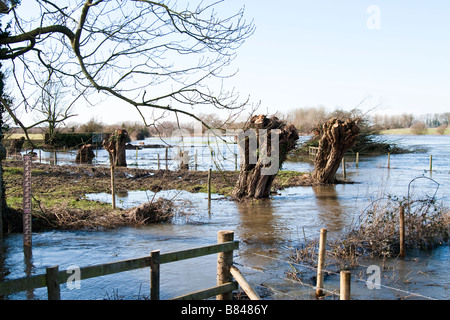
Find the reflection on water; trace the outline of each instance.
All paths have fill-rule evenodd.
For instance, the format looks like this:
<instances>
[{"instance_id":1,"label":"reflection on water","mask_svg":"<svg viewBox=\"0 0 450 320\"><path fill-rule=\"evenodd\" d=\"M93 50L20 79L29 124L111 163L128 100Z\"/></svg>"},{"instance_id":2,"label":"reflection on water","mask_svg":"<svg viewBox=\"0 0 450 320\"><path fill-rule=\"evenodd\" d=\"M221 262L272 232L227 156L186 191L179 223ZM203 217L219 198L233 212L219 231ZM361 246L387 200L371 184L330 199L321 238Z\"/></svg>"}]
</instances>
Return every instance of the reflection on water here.
<instances>
[{"instance_id":1,"label":"reflection on water","mask_svg":"<svg viewBox=\"0 0 450 320\"><path fill-rule=\"evenodd\" d=\"M210 213L205 194L171 191L160 192L156 195L176 199L188 217L173 224L159 224L136 228L126 228L110 231L58 231L33 233L33 252L23 252L21 234L8 235L2 242L0 262L0 277L12 279L32 274L44 273L47 266L59 265L61 271L74 264L84 266L146 256L153 250L165 252L196 247L215 243L218 230L235 230L235 239L240 240L240 247L234 260L251 283L268 285L275 293L270 297L276 299L312 299L311 290L283 279L290 266L286 261L290 252L289 247L303 242L304 238L317 238L320 228L327 228L331 239L337 237L353 223L370 202L393 194L399 197L429 195L436 191L436 199L446 204L450 203L450 136L434 138L404 137L403 144L428 144L433 155L433 171L431 177L429 170L429 154L415 154L391 155L389 170L386 156L361 156L359 166L355 166L353 158L347 159L347 178L357 183L325 186L287 188L271 199L254 202L235 202L224 199L212 201ZM448 285L450 279L448 274L449 246L427 253L425 258L413 252L405 261L392 260L391 270L395 270L401 279L409 279L408 272L415 281L383 282L408 291L425 292L427 296L443 299L450 297L440 284ZM117 289L118 298L135 299L149 296L149 270L143 269L134 271L82 281L81 290L69 290L65 285L61 286L62 299L101 299ZM205 257L161 266L162 281L161 296L165 299L215 285L215 270L216 256ZM154 197L151 191L124 191L116 195L118 206L125 208L135 206ZM396 299L408 295L400 292L368 290L364 285L356 286L351 288L355 298ZM46 289L10 295L9 299L46 299ZM308 171L313 169L311 163L286 163L283 169L288 170ZM110 202L112 198L107 194L86 195L89 199ZM331 287L339 283L331 276L325 283ZM434 179L415 179L422 176ZM219 199L219 195L213 195L213 199Z\"/></svg>"},{"instance_id":2,"label":"reflection on water","mask_svg":"<svg viewBox=\"0 0 450 320\"><path fill-rule=\"evenodd\" d=\"M239 222L237 231L241 240L248 245L253 245L258 244L267 247L273 247L278 239L282 239L284 237L283 230L285 230L278 220L271 200L266 199L264 200L260 200L256 203L243 201L236 204L239 212Z\"/></svg>"},{"instance_id":3,"label":"reflection on water","mask_svg":"<svg viewBox=\"0 0 450 320\"><path fill-rule=\"evenodd\" d=\"M319 214L318 218L323 222L323 228L325 228L331 232L341 231L345 225L345 220L343 218L344 214L335 185L320 185L311 187L316 197L316 203L319 210Z\"/></svg>"},{"instance_id":4,"label":"reflection on water","mask_svg":"<svg viewBox=\"0 0 450 320\"><path fill-rule=\"evenodd\" d=\"M34 266L32 262L32 247L26 246L24 246L23 249L24 256L25 274L29 277L32 273L33 268L34 270ZM34 290L28 290L27 293L27 299L34 299Z\"/></svg>"}]
</instances>

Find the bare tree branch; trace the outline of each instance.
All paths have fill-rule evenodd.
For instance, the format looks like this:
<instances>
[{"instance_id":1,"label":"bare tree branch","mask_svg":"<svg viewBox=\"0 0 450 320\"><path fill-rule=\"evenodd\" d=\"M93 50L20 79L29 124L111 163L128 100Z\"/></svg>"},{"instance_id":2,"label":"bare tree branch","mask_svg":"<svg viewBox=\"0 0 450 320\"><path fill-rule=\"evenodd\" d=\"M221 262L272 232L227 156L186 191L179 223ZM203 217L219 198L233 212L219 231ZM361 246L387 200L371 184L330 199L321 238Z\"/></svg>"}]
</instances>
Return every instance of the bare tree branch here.
<instances>
[{"instance_id":1,"label":"bare tree branch","mask_svg":"<svg viewBox=\"0 0 450 320\"><path fill-rule=\"evenodd\" d=\"M179 10L176 2L140 0L117 1L67 0L67 5L57 4L50 0L34 0L42 13L38 16L25 18L19 7L14 8L11 35L0 39L0 45L7 50L0 56L0 60L9 61L14 65L16 83L22 98L18 105L29 106L28 100L36 89L35 73L49 72L58 79L63 79L75 91L83 94L86 100L95 97L113 97L134 106L146 125L153 120L145 117L144 109L174 112L187 115L202 123L195 108L241 109L248 101L239 102L239 95L233 91L225 91L219 80L227 76L224 72L236 55L236 51L254 31L254 24L245 22L242 8L235 14L221 19L216 11L221 1L205 4L201 1L196 8ZM219 88L213 90L213 84Z\"/></svg>"}]
</instances>

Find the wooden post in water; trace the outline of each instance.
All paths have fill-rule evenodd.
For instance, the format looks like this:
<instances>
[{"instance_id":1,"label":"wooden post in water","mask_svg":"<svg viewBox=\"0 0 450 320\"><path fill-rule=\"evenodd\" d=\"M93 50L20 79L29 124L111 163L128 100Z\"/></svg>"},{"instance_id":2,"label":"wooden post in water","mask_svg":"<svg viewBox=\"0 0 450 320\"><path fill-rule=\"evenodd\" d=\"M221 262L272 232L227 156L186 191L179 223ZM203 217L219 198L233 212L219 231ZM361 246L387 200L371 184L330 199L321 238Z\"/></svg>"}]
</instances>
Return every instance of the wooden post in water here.
<instances>
[{"instance_id":1,"label":"wooden post in water","mask_svg":"<svg viewBox=\"0 0 450 320\"><path fill-rule=\"evenodd\" d=\"M318 262L317 275L316 292L316 296L322 296L323 294L323 271L325 263L326 246L327 230L327 229L322 228L320 231L319 252Z\"/></svg>"},{"instance_id":2,"label":"wooden post in water","mask_svg":"<svg viewBox=\"0 0 450 320\"><path fill-rule=\"evenodd\" d=\"M404 256L405 258L405 230L404 211L404 207L402 206L400 206L399 211L399 229L400 249L399 256L403 258Z\"/></svg>"},{"instance_id":3,"label":"wooden post in water","mask_svg":"<svg viewBox=\"0 0 450 320\"><path fill-rule=\"evenodd\" d=\"M47 267L46 270L46 283L48 296L48 300L59 300L61 299L60 294L60 286L58 278L58 266L55 266L51 267Z\"/></svg>"},{"instance_id":4,"label":"wooden post in water","mask_svg":"<svg viewBox=\"0 0 450 320\"><path fill-rule=\"evenodd\" d=\"M342 158L342 163L343 175L344 181L346 178L346 166L345 157Z\"/></svg>"},{"instance_id":5,"label":"wooden post in water","mask_svg":"<svg viewBox=\"0 0 450 320\"><path fill-rule=\"evenodd\" d=\"M197 171L198 167L198 151L196 148L194 159L194 163L195 171Z\"/></svg>"},{"instance_id":6,"label":"wooden post in water","mask_svg":"<svg viewBox=\"0 0 450 320\"><path fill-rule=\"evenodd\" d=\"M239 270L239 269L234 266L230 266L230 271L232 275L250 299L251 300L261 300L260 296L255 292L251 285L247 282L242 274Z\"/></svg>"},{"instance_id":7,"label":"wooden post in water","mask_svg":"<svg viewBox=\"0 0 450 320\"><path fill-rule=\"evenodd\" d=\"M208 206L210 209L211 205L211 187L212 173L212 169L210 168L208 172L208 183L207 187L208 197Z\"/></svg>"},{"instance_id":8,"label":"wooden post in water","mask_svg":"<svg viewBox=\"0 0 450 320\"><path fill-rule=\"evenodd\" d=\"M158 152L157 157L157 169L160 170L160 156Z\"/></svg>"},{"instance_id":9,"label":"wooden post in water","mask_svg":"<svg viewBox=\"0 0 450 320\"><path fill-rule=\"evenodd\" d=\"M167 171L168 169L168 147L166 147L165 150L165 167Z\"/></svg>"},{"instance_id":10,"label":"wooden post in water","mask_svg":"<svg viewBox=\"0 0 450 320\"><path fill-rule=\"evenodd\" d=\"M150 282L150 286L151 292L150 296L151 300L159 300L160 298L160 251L158 250L156 251L152 251L150 255L150 260L151 258L150 265L151 269Z\"/></svg>"},{"instance_id":11,"label":"wooden post in water","mask_svg":"<svg viewBox=\"0 0 450 320\"><path fill-rule=\"evenodd\" d=\"M346 270L342 270L340 273L340 300L350 300L351 292L350 285L351 275L350 271Z\"/></svg>"},{"instance_id":12,"label":"wooden post in water","mask_svg":"<svg viewBox=\"0 0 450 320\"><path fill-rule=\"evenodd\" d=\"M230 269L233 263L233 251L222 252L218 253L217 260L217 285L222 285L230 281L231 277ZM234 241L234 231L219 231L217 236L218 238L218 243L223 243L231 241ZM232 292L224 293L216 296L216 300L232 300Z\"/></svg>"},{"instance_id":13,"label":"wooden post in water","mask_svg":"<svg viewBox=\"0 0 450 320\"><path fill-rule=\"evenodd\" d=\"M116 207L115 194L115 189L114 172L114 165L111 165L111 186L112 204L112 208L114 211Z\"/></svg>"},{"instance_id":14,"label":"wooden post in water","mask_svg":"<svg viewBox=\"0 0 450 320\"><path fill-rule=\"evenodd\" d=\"M359 152L357 152L356 155L356 167L359 167Z\"/></svg>"},{"instance_id":15,"label":"wooden post in water","mask_svg":"<svg viewBox=\"0 0 450 320\"><path fill-rule=\"evenodd\" d=\"M387 168L390 169L390 153L388 153L388 161Z\"/></svg>"},{"instance_id":16,"label":"wooden post in water","mask_svg":"<svg viewBox=\"0 0 450 320\"><path fill-rule=\"evenodd\" d=\"M430 170L429 168L430 172L430 176L432 172L432 155L430 155L430 162L429 160L430 164Z\"/></svg>"}]
</instances>

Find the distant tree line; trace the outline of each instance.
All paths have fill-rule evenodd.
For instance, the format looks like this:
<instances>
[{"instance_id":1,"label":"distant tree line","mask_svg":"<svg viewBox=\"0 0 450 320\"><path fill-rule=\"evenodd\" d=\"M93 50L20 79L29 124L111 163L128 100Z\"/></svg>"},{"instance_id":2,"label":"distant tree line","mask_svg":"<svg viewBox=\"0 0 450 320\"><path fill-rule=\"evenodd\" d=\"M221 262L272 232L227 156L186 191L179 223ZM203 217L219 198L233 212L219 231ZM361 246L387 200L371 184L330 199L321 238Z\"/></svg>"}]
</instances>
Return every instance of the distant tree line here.
<instances>
[{"instance_id":1,"label":"distant tree line","mask_svg":"<svg viewBox=\"0 0 450 320\"><path fill-rule=\"evenodd\" d=\"M405 128L410 128L416 123L423 123L425 128L437 128L441 126L448 126L450 119L450 112L445 113L423 114L425 115L415 116L411 114L404 113L400 115L375 115L372 117L373 121L373 125L376 126L382 130L394 129Z\"/></svg>"},{"instance_id":2,"label":"distant tree line","mask_svg":"<svg viewBox=\"0 0 450 320\"><path fill-rule=\"evenodd\" d=\"M337 108L332 111L328 111L322 106L294 109L286 114L276 113L277 117L293 124L299 130L300 134L311 135L316 127L331 118L344 119L348 117L353 118L358 118L358 122L362 129L361 136L365 137L379 133L383 130L409 128L413 134L425 134L428 128L437 128L436 132L442 135L448 126L450 119L450 113L428 114L418 116L409 113L385 115L365 113L357 108L347 111ZM183 130L187 133L192 134L196 133L195 126L199 124L195 122L184 123L177 121L156 121L150 125L146 125L141 121L125 121L113 124L107 124L95 118L91 118L88 122L82 124L76 123L70 123L60 126L55 130L59 133L111 133L118 129L126 129L131 140L142 140L148 137L170 137L175 130ZM246 120L235 115L222 118L218 115L204 113L197 116L211 128L230 129L239 129L245 126ZM33 128L29 133L47 133L48 127ZM202 124L202 132L208 129Z\"/></svg>"},{"instance_id":3,"label":"distant tree line","mask_svg":"<svg viewBox=\"0 0 450 320\"><path fill-rule=\"evenodd\" d=\"M359 117L363 118L367 125L369 125L374 133L384 130L407 128L411 128L412 130L432 128L439 128L438 133L444 130L449 125L450 117L450 112L419 115L420 116L409 113L395 114L375 114L363 113L359 110ZM324 106L298 108L289 112L287 116L292 123L304 134L310 134L318 124L323 123L332 117L340 114L344 116L346 112L341 110L338 108L332 111L327 111ZM348 114L352 114L351 110Z\"/></svg>"}]
</instances>

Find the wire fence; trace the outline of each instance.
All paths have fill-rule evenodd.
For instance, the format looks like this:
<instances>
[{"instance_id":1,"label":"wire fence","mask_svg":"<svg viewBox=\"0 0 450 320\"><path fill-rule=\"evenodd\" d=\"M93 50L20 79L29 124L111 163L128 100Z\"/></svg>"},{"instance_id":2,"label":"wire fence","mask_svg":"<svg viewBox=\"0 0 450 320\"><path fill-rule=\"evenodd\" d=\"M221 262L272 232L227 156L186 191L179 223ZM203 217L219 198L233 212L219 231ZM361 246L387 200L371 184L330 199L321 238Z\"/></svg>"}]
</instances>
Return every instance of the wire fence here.
<instances>
[{"instance_id":1,"label":"wire fence","mask_svg":"<svg viewBox=\"0 0 450 320\"><path fill-rule=\"evenodd\" d=\"M407 297L415 297L428 300L439 300L439 299L422 294L406 290L383 284L379 284L380 288L381 289L394 291ZM258 253L249 253L252 255L276 261L290 266L294 266L311 270L317 272L317 268L313 267L313 266L291 261L284 260L279 258ZM287 296L293 299L299 299L299 296L294 295L287 292L282 291L270 286L253 283L249 281L255 288L265 288L279 294ZM317 290L317 286L291 278L278 276L278 279L288 281L296 285L307 287L314 291ZM339 288L321 288L327 294L324 296L335 296L339 297ZM364 279L353 277L353 284L358 283L366 286L372 284L372 282ZM260 273L266 273L262 268L254 268L244 265L243 267L253 270ZM325 269L323 271L330 275L340 276L341 273ZM360 264L361 267L369 268L369 266Z\"/></svg>"}]
</instances>

